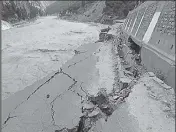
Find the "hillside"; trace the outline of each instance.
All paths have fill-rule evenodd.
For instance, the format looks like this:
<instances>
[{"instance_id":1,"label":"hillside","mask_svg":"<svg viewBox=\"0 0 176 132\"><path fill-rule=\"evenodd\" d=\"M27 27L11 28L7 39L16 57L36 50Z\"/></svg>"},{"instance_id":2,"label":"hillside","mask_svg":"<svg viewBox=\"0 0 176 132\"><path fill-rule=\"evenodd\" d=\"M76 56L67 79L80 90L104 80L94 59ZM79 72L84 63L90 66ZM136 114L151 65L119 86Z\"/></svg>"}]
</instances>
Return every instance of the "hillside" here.
<instances>
[{"instance_id":1,"label":"hillside","mask_svg":"<svg viewBox=\"0 0 176 132\"><path fill-rule=\"evenodd\" d=\"M56 1L50 5L46 8L46 14L51 15L52 14L59 13L59 12L67 10L72 8L73 7L77 9L81 6L81 1Z\"/></svg>"},{"instance_id":2,"label":"hillside","mask_svg":"<svg viewBox=\"0 0 176 132\"><path fill-rule=\"evenodd\" d=\"M141 3L141 1L83 1L58 1L53 3L46 8L46 13L50 15L51 14L60 14L60 16L62 19L66 19L84 22L90 22L90 21L94 22L107 23L115 19L123 19L127 16L129 11L133 10L135 7Z\"/></svg>"},{"instance_id":3,"label":"hillside","mask_svg":"<svg viewBox=\"0 0 176 132\"><path fill-rule=\"evenodd\" d=\"M72 13L61 16L62 19L66 19L78 21L85 22L99 22L98 20L102 18L103 14L103 10L105 7L105 1L94 1L96 2L86 3L84 7L81 7Z\"/></svg>"},{"instance_id":4,"label":"hillside","mask_svg":"<svg viewBox=\"0 0 176 132\"><path fill-rule=\"evenodd\" d=\"M68 19L85 22L89 21L96 22L105 23L108 18L109 20L109 15L111 19L110 22L112 19L123 19L127 16L128 12L136 7L141 1L3 1L2 4L2 19L11 23L18 21L35 18L37 16L45 15L60 14L64 19Z\"/></svg>"},{"instance_id":5,"label":"hillside","mask_svg":"<svg viewBox=\"0 0 176 132\"><path fill-rule=\"evenodd\" d=\"M38 15L44 15L45 13L45 11L46 7L52 3L54 2L51 1L2 1L2 19L6 21L11 22L11 23L27 19L35 18Z\"/></svg>"}]
</instances>

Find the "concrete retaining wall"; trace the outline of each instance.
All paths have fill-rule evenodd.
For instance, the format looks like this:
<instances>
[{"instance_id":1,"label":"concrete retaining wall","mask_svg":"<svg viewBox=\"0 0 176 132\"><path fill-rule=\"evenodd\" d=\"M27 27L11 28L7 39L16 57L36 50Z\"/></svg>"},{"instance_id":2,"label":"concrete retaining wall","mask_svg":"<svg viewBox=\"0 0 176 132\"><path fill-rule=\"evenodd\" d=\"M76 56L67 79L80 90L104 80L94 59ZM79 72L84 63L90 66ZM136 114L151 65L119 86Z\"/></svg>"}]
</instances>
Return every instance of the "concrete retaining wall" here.
<instances>
[{"instance_id":1,"label":"concrete retaining wall","mask_svg":"<svg viewBox=\"0 0 176 132\"><path fill-rule=\"evenodd\" d=\"M154 71L158 69L162 71L166 78L166 83L174 88L175 88L175 2L173 1L149 1L142 4L137 8L130 12L129 13L126 20L123 25L123 32L132 38L135 43L142 47L141 50L141 56L142 62L150 71Z\"/></svg>"}]
</instances>

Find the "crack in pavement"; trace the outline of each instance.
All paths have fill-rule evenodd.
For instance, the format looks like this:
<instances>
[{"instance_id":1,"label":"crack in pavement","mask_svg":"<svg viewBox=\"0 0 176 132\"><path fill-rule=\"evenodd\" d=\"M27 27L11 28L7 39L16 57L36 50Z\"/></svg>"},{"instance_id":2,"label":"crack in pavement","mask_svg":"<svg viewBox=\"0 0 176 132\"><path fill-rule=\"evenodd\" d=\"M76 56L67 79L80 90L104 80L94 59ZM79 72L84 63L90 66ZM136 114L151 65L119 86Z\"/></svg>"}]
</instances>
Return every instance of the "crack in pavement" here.
<instances>
[{"instance_id":1,"label":"crack in pavement","mask_svg":"<svg viewBox=\"0 0 176 132\"><path fill-rule=\"evenodd\" d=\"M85 91L82 86L83 82L81 82L80 89L81 87L81 91L83 91L86 95L86 99L88 99L90 95L87 91L86 93L86 89Z\"/></svg>"},{"instance_id":2,"label":"crack in pavement","mask_svg":"<svg viewBox=\"0 0 176 132\"><path fill-rule=\"evenodd\" d=\"M55 113L54 107L54 103L57 98L60 98L63 93L61 95L60 93L57 97L56 95L55 99L50 103L51 107L51 113L52 123L55 127L56 126L54 117Z\"/></svg>"},{"instance_id":3,"label":"crack in pavement","mask_svg":"<svg viewBox=\"0 0 176 132\"><path fill-rule=\"evenodd\" d=\"M44 85L47 83L56 76L56 75L61 73L61 71L58 71L53 75L46 81L42 84L35 90L27 97L27 100L35 93ZM60 67L60 69L61 69L61 68Z\"/></svg>"},{"instance_id":4,"label":"crack in pavement","mask_svg":"<svg viewBox=\"0 0 176 132\"><path fill-rule=\"evenodd\" d=\"M87 57L79 61L72 64L68 65L68 69L69 68L73 66L86 60L94 54L98 53L102 50L99 49L99 50L95 52ZM83 51L82 53L84 53ZM86 50L86 52L87 52L87 51Z\"/></svg>"},{"instance_id":5,"label":"crack in pavement","mask_svg":"<svg viewBox=\"0 0 176 132\"><path fill-rule=\"evenodd\" d=\"M73 80L74 83L69 86L69 88L62 93L58 95L52 100L50 104L51 106L51 113L52 123L54 126L58 126L55 124L54 114L55 116L54 103L55 101L63 95L66 93L64 92L68 92L67 91L72 89L76 84L77 83L76 79L72 77L68 74L64 72L62 68L60 68L60 73L62 73L62 74L67 76L68 77Z\"/></svg>"},{"instance_id":6,"label":"crack in pavement","mask_svg":"<svg viewBox=\"0 0 176 132\"><path fill-rule=\"evenodd\" d=\"M3 130L4 126L4 124L5 126L7 122L11 119L15 117L18 117L16 116L10 116L10 112L7 118L4 122L2 128Z\"/></svg>"},{"instance_id":7,"label":"crack in pavement","mask_svg":"<svg viewBox=\"0 0 176 132\"><path fill-rule=\"evenodd\" d=\"M76 65L76 64L84 61L90 57L92 55L89 55L89 56L81 60L70 65L67 67L69 68L74 65Z\"/></svg>"},{"instance_id":8,"label":"crack in pavement","mask_svg":"<svg viewBox=\"0 0 176 132\"><path fill-rule=\"evenodd\" d=\"M71 89L77 82L77 81L68 74L63 71L61 67L59 71L58 69L58 71L54 73L55 74L51 76L48 80L43 83L28 96L26 100L23 101L15 107L13 111L14 111L21 105L25 102L30 99L30 97L36 93L39 89L47 83L49 83L51 79L53 79L56 75L61 74L65 75L74 81L74 83L70 86L69 87L66 91ZM3 125L4 125L12 118L17 117L15 116L10 116L12 112L10 112L7 118L4 122ZM55 97L55 99L49 104L53 104L51 103L53 102L63 94L65 93L63 93L58 95ZM53 109L53 107L51 108L53 115L52 113L52 117L54 117L54 113L55 113Z\"/></svg>"},{"instance_id":9,"label":"crack in pavement","mask_svg":"<svg viewBox=\"0 0 176 132\"><path fill-rule=\"evenodd\" d=\"M83 94L82 96L79 92L75 92L75 90L72 91L73 90L69 90L71 91L80 97L81 99L81 103L85 102L84 101L83 98ZM86 92L82 90L82 86L81 86L83 82L80 84L80 86L81 90L86 93ZM87 94L86 95L87 97Z\"/></svg>"},{"instance_id":10,"label":"crack in pavement","mask_svg":"<svg viewBox=\"0 0 176 132\"><path fill-rule=\"evenodd\" d=\"M84 90L82 86L83 82L82 81L80 87L83 92L87 95L89 94Z\"/></svg>"},{"instance_id":11,"label":"crack in pavement","mask_svg":"<svg viewBox=\"0 0 176 132\"><path fill-rule=\"evenodd\" d=\"M58 69L58 71L53 74L55 75L53 75L47 80L34 90L26 99L26 100L23 101L15 107L13 111L9 113L9 114L6 120L4 121L3 125L7 124L8 121L13 118L17 116L11 116L11 113L14 111L21 105L25 102L29 100L31 97L33 95L43 86L47 83L49 83L51 80L52 79L57 75L60 74L66 75L68 77L73 80L74 83L70 86L69 87L67 90L61 94L57 95L51 103L50 102L51 107L51 110L52 114L51 112L52 119L54 123L53 123L55 126L54 116L55 112L53 108L54 106L54 102L56 99L61 97L61 95L62 95L67 91L72 89L76 84L78 81L76 81L76 79L72 77L68 74L64 72L62 68L61 67L59 71ZM72 65L76 65L76 64L81 62L87 59L91 56L92 56L92 54L90 55L84 59L79 61L80 62L76 62L73 64L68 66L68 68L72 66ZM88 93L83 90L82 86L81 86L83 82L82 82L80 86L82 91L85 93L86 93L86 98L88 95ZM82 100L82 97L78 92L77 95L81 97ZM98 52L93 52L96 53Z\"/></svg>"},{"instance_id":12,"label":"crack in pavement","mask_svg":"<svg viewBox=\"0 0 176 132\"><path fill-rule=\"evenodd\" d=\"M55 116L54 103L55 101L63 95L69 90L75 86L77 82L77 80L76 82L74 78L73 80L74 82L71 86L70 85L68 89L63 92L63 93L58 95L52 100L50 104L51 106L51 116L53 124L52 122L52 124L55 126L57 126L55 123L54 114ZM67 73L66 75L68 75Z\"/></svg>"},{"instance_id":13,"label":"crack in pavement","mask_svg":"<svg viewBox=\"0 0 176 132\"><path fill-rule=\"evenodd\" d=\"M62 68L60 68L60 73L64 74L65 75L71 79L75 82L77 82L75 79L68 74L64 72Z\"/></svg>"}]
</instances>

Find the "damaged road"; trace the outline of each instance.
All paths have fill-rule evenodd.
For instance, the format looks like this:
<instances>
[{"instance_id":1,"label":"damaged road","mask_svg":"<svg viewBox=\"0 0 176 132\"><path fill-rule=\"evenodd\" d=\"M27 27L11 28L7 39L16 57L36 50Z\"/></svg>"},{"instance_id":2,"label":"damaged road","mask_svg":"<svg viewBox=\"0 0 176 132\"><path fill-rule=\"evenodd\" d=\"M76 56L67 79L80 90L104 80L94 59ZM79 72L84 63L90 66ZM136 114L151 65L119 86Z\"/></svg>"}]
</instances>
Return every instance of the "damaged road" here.
<instances>
[{"instance_id":1,"label":"damaged road","mask_svg":"<svg viewBox=\"0 0 176 132\"><path fill-rule=\"evenodd\" d=\"M82 115L81 105L84 97L85 99L87 96L85 91L88 91L89 84L93 84L93 82L97 82L97 80L91 79L95 76L94 71L97 70L95 66L96 62L96 57L94 53L99 48L101 44L97 44L91 43L93 44L88 44L80 47L77 51L87 51L82 54L78 54L65 64L62 68L55 72L51 74L47 77L22 91L18 92L11 97L3 101L3 112L2 123L3 121L2 131L31 131L35 132L42 131L52 131L66 127L67 128L72 128L79 123L79 119ZM97 73L96 78L99 78L99 75ZM74 63L74 67L70 66ZM81 63L75 63L80 62Z\"/></svg>"},{"instance_id":2,"label":"damaged road","mask_svg":"<svg viewBox=\"0 0 176 132\"><path fill-rule=\"evenodd\" d=\"M106 42L99 42L87 44L79 47L75 52L75 56L61 67L58 71L54 72L47 77L37 82L31 86L15 94L2 102L2 120L3 124L2 131L5 132L32 132L101 132L115 132L119 131L124 132L174 132L173 122L174 124L173 111L174 107L171 107L173 102L172 97L166 98L162 97L156 101L149 95L156 93L155 82L150 80L156 80L153 74L143 76L137 75L123 67L124 60L116 54L116 52L111 41ZM163 110L158 109L161 104L170 107ZM165 92L169 95L173 94L169 88ZM160 90L157 94L161 94L164 91ZM160 114L155 114L157 109ZM161 122L156 122L157 118ZM87 51L85 52L77 52L79 51ZM168 118L164 117L168 114ZM154 122L152 124L147 122ZM165 87L162 82L163 88ZM163 102L165 99L165 105Z\"/></svg>"}]
</instances>

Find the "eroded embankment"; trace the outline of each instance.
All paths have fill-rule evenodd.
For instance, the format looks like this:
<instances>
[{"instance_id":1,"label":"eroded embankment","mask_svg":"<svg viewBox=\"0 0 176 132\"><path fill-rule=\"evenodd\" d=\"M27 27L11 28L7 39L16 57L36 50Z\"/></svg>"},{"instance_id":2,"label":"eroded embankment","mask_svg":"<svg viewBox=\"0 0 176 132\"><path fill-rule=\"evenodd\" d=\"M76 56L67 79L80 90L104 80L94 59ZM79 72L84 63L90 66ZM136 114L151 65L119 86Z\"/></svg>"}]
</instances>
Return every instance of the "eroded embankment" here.
<instances>
[{"instance_id":1,"label":"eroded embankment","mask_svg":"<svg viewBox=\"0 0 176 132\"><path fill-rule=\"evenodd\" d=\"M98 94L92 95L91 95L81 86L80 86L82 90L87 95L84 97L82 97L82 115L79 122L75 127L71 128L63 128L59 130L55 130L55 132L88 132L92 130L96 127L96 122L101 119L101 120L108 121L108 119L121 103L123 103L127 97L128 97L132 87L135 83L137 78L134 77L134 74L129 71L125 70L122 69L122 66L121 61L119 57L114 51L114 47L110 46L112 47L111 52L112 56L111 57L113 64L113 69L115 77L114 78L111 92L109 92L109 88L103 87L105 88L99 88L99 90ZM104 43L104 45L111 45L113 41L109 41ZM99 50L101 53L101 48Z\"/></svg>"},{"instance_id":2,"label":"eroded embankment","mask_svg":"<svg viewBox=\"0 0 176 132\"><path fill-rule=\"evenodd\" d=\"M108 44L113 44L112 51L113 69L115 74L113 86L113 91L107 93L107 88L100 88L98 94L94 96L89 94L85 92L87 96L83 99L82 104L82 115L79 122L75 127L70 129L64 128L59 130L55 130L55 132L88 132L92 131L96 128L96 124L99 120L103 120L107 122L114 112L119 108L122 103L126 103L132 110L128 112L132 115L139 121L139 125L136 127L139 127L140 131L152 130L157 131L161 130L162 131L174 131L174 121L175 115L174 92L172 88L168 86L162 81L155 76L152 72L148 72L145 68L141 63L140 57L138 53L137 47L131 47L131 50L127 53L123 53L122 48L122 43L121 38L118 37L117 41L108 41ZM128 54L132 54L131 62L131 66L126 59ZM154 121L154 117L164 121L164 125L162 122L158 122ZM149 120L155 124L141 125ZM147 114L138 114L142 111L146 111ZM145 104L149 111L143 109L144 107ZM140 99L142 95L147 101ZM140 101L140 109L136 103ZM158 114L154 113L152 112L157 112L158 110ZM138 118L145 119L143 121ZM153 104L157 105L154 108ZM162 116L158 117L160 113ZM131 97L128 99L129 95ZM145 118L150 117L147 119Z\"/></svg>"},{"instance_id":3,"label":"eroded embankment","mask_svg":"<svg viewBox=\"0 0 176 132\"><path fill-rule=\"evenodd\" d=\"M132 132L145 132L152 129L156 132L173 132L173 123L174 112L172 92L171 88L156 78L154 74L150 73L143 74L147 71L138 63L133 63L133 65L129 65L126 60L126 55L122 54L122 43L118 37L117 41L112 41L112 40L104 42L85 45L76 50L74 58L64 66L40 85L24 99L19 100L22 102L9 112L4 120L3 131L22 131L63 132L87 132L96 131L99 122L103 121L102 127L105 127L98 131L107 132L107 131L116 132L116 130ZM134 119L129 121L128 114L135 116L139 124L133 126ZM133 127L140 127L141 129L137 131L133 129L127 130L126 128ZM130 108L121 108L124 104ZM125 126L120 126L119 124L125 122ZM138 58L134 59L134 61L140 62ZM111 80L109 84L106 84L107 80ZM119 115L116 114L119 109L120 111ZM142 110L146 112L144 113L140 114ZM160 105L162 109L158 108L158 105ZM162 122L157 122L156 118ZM168 118L163 117L167 114ZM114 73L110 73L112 69ZM159 82L157 86L155 82ZM121 123L117 123L116 119ZM148 122L155 122L152 124ZM107 37L106 40L110 40ZM144 121L140 119L145 119Z\"/></svg>"}]
</instances>

